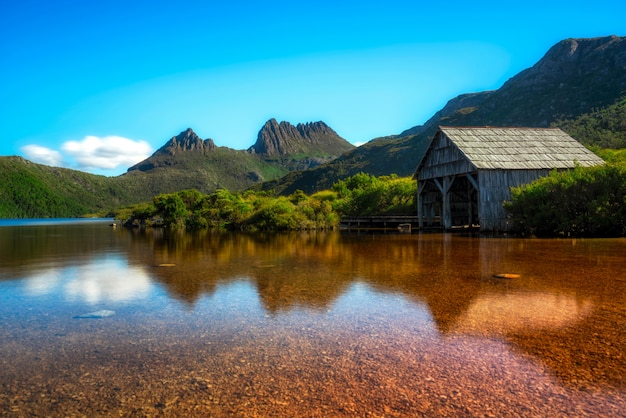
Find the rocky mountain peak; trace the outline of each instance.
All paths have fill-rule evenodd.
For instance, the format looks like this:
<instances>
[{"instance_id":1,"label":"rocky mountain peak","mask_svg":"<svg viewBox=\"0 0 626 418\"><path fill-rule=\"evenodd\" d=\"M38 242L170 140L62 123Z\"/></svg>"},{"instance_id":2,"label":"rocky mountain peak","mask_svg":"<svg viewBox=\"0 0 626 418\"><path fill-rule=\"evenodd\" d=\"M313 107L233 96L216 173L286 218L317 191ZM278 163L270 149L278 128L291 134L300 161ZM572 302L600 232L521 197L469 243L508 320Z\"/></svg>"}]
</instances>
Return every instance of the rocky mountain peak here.
<instances>
[{"instance_id":1,"label":"rocky mountain peak","mask_svg":"<svg viewBox=\"0 0 626 418\"><path fill-rule=\"evenodd\" d=\"M179 151L189 151L204 152L212 150L217 147L212 139L202 140L190 127L188 129L173 137L157 152L162 151L170 154L174 154Z\"/></svg>"},{"instance_id":2,"label":"rocky mountain peak","mask_svg":"<svg viewBox=\"0 0 626 418\"><path fill-rule=\"evenodd\" d=\"M283 156L304 153L318 153L337 156L346 151L355 147L338 135L335 131L322 121L299 124L295 126L288 122L279 122L273 118L265 123L258 134L256 143L248 149L249 153L271 156Z\"/></svg>"},{"instance_id":3,"label":"rocky mountain peak","mask_svg":"<svg viewBox=\"0 0 626 418\"><path fill-rule=\"evenodd\" d=\"M132 171L136 170L143 171L148 171L157 167L173 165L175 160L172 160L172 157L178 155L185 155L192 156L196 154L203 155L217 148L212 139L203 140L190 128L189 128L169 140L150 157L131 167L127 171Z\"/></svg>"}]
</instances>

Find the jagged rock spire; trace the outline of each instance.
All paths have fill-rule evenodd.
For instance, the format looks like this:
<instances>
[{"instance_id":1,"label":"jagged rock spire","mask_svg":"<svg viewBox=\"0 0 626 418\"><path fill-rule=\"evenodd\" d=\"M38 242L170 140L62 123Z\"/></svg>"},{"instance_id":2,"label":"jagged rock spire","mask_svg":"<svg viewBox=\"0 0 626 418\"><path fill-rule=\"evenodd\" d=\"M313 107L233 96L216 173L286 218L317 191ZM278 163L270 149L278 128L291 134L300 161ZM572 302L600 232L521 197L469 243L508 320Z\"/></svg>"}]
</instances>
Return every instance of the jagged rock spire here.
<instances>
[{"instance_id":1,"label":"jagged rock spire","mask_svg":"<svg viewBox=\"0 0 626 418\"><path fill-rule=\"evenodd\" d=\"M275 156L281 156L302 153L306 153L314 149L323 149L324 151L338 155L354 147L344 139L339 136L336 132L322 121L305 123L305 124L300 123L295 126L287 122L278 122L272 118L265 123L258 134L256 143L248 149L248 152L262 155Z\"/></svg>"}]
</instances>

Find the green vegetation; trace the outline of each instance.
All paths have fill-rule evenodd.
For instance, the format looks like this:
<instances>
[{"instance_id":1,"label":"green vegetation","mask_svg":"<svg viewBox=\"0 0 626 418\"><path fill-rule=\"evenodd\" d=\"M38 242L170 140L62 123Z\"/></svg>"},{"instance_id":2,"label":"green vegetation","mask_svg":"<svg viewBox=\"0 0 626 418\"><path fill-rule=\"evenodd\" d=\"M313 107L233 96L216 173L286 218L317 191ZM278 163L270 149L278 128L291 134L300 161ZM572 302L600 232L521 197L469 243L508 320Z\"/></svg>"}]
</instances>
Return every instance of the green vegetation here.
<instances>
[{"instance_id":1,"label":"green vegetation","mask_svg":"<svg viewBox=\"0 0 626 418\"><path fill-rule=\"evenodd\" d=\"M251 192L235 193L220 189L208 195L203 194L195 190L187 190L171 194L163 194L155 197L152 205L144 204L122 210L115 218L131 217L125 224L135 226L162 226L174 228L200 229L210 227L214 227L232 230L266 231L270 230L275 231L334 228L339 223L339 218L329 201L315 195L307 196L300 192L287 197L272 197L264 193L255 193Z\"/></svg>"},{"instance_id":2,"label":"green vegetation","mask_svg":"<svg viewBox=\"0 0 626 418\"><path fill-rule=\"evenodd\" d=\"M114 178L99 176L74 170L52 167L36 164L19 157L0 157L0 217L5 218L64 217L77 217L96 212L107 214L117 207L128 204L132 202L132 195L126 191L122 185L115 182Z\"/></svg>"},{"instance_id":3,"label":"green vegetation","mask_svg":"<svg viewBox=\"0 0 626 418\"><path fill-rule=\"evenodd\" d=\"M532 183L512 189L512 201L505 205L506 210L510 213L514 227L522 232L542 236L626 236L626 165L608 164L603 166L588 168L578 167L573 170L562 172L553 171L548 177L539 179Z\"/></svg>"},{"instance_id":4,"label":"green vegetation","mask_svg":"<svg viewBox=\"0 0 626 418\"><path fill-rule=\"evenodd\" d=\"M611 149L602 149L592 148L593 151L609 164L619 165L626 168L626 148L617 150Z\"/></svg>"},{"instance_id":5,"label":"green vegetation","mask_svg":"<svg viewBox=\"0 0 626 418\"><path fill-rule=\"evenodd\" d=\"M360 173L334 184L332 190L338 195L334 207L340 214L350 216L377 215L414 215L416 210L416 182L410 178L400 178L396 175L376 177L364 173Z\"/></svg>"},{"instance_id":6,"label":"green vegetation","mask_svg":"<svg viewBox=\"0 0 626 418\"><path fill-rule=\"evenodd\" d=\"M376 177L361 173L336 183L331 190L327 190L308 195L298 190L288 196L274 196L268 192L258 191L248 191L236 193L221 189L207 195L194 190L187 190L170 194L163 194L156 196L151 204L146 203L121 210L115 217L119 219L128 219L125 224L135 226L163 226L177 228L197 229L215 227L233 230L274 231L317 229L331 229L337 226L342 216L363 214L376 215L414 213L416 186L412 179L393 176Z\"/></svg>"},{"instance_id":7,"label":"green vegetation","mask_svg":"<svg viewBox=\"0 0 626 418\"><path fill-rule=\"evenodd\" d=\"M615 104L592 111L579 116L573 119L555 121L552 125L558 127L583 144L589 146L603 148L610 148L615 149L626 148L626 97L621 97Z\"/></svg>"},{"instance_id":8,"label":"green vegetation","mask_svg":"<svg viewBox=\"0 0 626 418\"><path fill-rule=\"evenodd\" d=\"M71 216L76 217L86 213L86 208L76 201L71 201L66 199L59 193L52 190L48 190L45 184L41 179L29 172L3 172L1 181L11 186L2 193L2 198L0 201L0 210L4 216L20 218L31 217L62 217ZM16 203L20 201L20 206Z\"/></svg>"}]
</instances>

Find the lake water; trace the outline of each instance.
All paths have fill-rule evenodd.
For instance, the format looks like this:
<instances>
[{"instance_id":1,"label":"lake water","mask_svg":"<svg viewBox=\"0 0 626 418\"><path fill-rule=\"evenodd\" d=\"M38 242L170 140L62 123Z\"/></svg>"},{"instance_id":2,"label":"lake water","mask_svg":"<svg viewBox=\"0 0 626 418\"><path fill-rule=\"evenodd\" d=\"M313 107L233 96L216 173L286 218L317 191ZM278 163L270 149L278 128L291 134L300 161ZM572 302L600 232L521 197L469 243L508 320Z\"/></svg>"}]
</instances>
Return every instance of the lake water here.
<instances>
[{"instance_id":1,"label":"lake water","mask_svg":"<svg viewBox=\"0 0 626 418\"><path fill-rule=\"evenodd\" d=\"M5 416L404 416L623 416L626 407L626 239L568 239L550 240L482 237L447 234L300 233L276 235L254 235L207 232L195 234L133 231L109 227L109 221L28 225L18 222L0 227L0 415ZM503 273L518 274L517 278L503 280L492 276Z\"/></svg>"}]
</instances>

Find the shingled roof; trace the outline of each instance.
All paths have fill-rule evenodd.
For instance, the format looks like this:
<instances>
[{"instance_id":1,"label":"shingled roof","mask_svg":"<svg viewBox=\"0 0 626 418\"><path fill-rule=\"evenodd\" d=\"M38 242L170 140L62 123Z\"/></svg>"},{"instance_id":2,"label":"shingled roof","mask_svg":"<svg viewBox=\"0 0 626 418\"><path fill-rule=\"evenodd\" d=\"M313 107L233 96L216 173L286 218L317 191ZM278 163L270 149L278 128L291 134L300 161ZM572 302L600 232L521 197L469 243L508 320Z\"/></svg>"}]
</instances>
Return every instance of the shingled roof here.
<instances>
[{"instance_id":1,"label":"shingled roof","mask_svg":"<svg viewBox=\"0 0 626 418\"><path fill-rule=\"evenodd\" d=\"M477 169L555 169L572 168L578 165L586 167L604 164L603 160L567 134L557 128L477 127L447 127L441 126L440 131L453 141L459 149Z\"/></svg>"}]
</instances>

